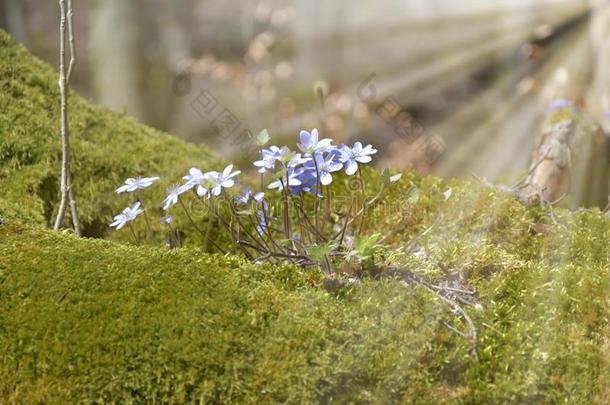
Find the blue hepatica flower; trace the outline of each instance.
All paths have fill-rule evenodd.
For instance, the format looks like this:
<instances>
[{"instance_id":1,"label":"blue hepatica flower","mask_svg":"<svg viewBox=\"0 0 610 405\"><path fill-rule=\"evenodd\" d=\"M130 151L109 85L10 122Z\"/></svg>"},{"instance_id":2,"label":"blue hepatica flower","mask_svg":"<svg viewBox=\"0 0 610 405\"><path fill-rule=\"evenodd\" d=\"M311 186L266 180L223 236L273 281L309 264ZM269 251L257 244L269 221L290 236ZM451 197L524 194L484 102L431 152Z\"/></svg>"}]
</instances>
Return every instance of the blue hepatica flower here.
<instances>
[{"instance_id":1,"label":"blue hepatica flower","mask_svg":"<svg viewBox=\"0 0 610 405\"><path fill-rule=\"evenodd\" d=\"M187 175L182 178L187 181L183 187L187 190L196 187L196 191L199 196L204 196L209 192L208 187L204 184L209 177L211 176L209 172L204 174L200 169L192 167L189 171Z\"/></svg>"},{"instance_id":2,"label":"blue hepatica flower","mask_svg":"<svg viewBox=\"0 0 610 405\"><path fill-rule=\"evenodd\" d=\"M214 196L219 196L223 188L229 188L233 187L235 183L233 178L241 173L240 171L233 172L233 165L231 164L224 169L222 173L218 174L217 178L211 179L211 183L212 187L211 192Z\"/></svg>"},{"instance_id":3,"label":"blue hepatica flower","mask_svg":"<svg viewBox=\"0 0 610 405\"><path fill-rule=\"evenodd\" d=\"M607 110L604 114L604 116L608 119L610 119L610 109L608 112Z\"/></svg>"},{"instance_id":4,"label":"blue hepatica flower","mask_svg":"<svg viewBox=\"0 0 610 405\"><path fill-rule=\"evenodd\" d=\"M332 140L328 138L323 139L319 140L318 130L315 128L310 132L303 130L300 133L300 143L298 143L299 149L304 153L312 155L318 153L327 152L331 147Z\"/></svg>"},{"instance_id":5,"label":"blue hepatica flower","mask_svg":"<svg viewBox=\"0 0 610 405\"><path fill-rule=\"evenodd\" d=\"M335 162L342 163L344 162L344 155L342 150L341 148L345 145L343 145L339 147L333 146L328 152L328 156L332 157Z\"/></svg>"},{"instance_id":6,"label":"blue hepatica flower","mask_svg":"<svg viewBox=\"0 0 610 405\"><path fill-rule=\"evenodd\" d=\"M128 178L123 185L116 189L116 193L118 194L126 192L132 192L150 187L155 181L159 180L159 177L139 177L135 178Z\"/></svg>"},{"instance_id":7,"label":"blue hepatica flower","mask_svg":"<svg viewBox=\"0 0 610 405\"><path fill-rule=\"evenodd\" d=\"M261 149L261 155L262 159L253 163L257 167L259 173L264 173L269 170L274 170L276 162L280 162L284 166L294 165L299 164L302 159L300 154L296 154L287 147L285 146L282 147L272 146L268 149Z\"/></svg>"},{"instance_id":8,"label":"blue hepatica flower","mask_svg":"<svg viewBox=\"0 0 610 405\"><path fill-rule=\"evenodd\" d=\"M269 216L266 217L264 212L262 210L258 210L257 213L258 218L259 216L259 222L256 226L256 229L259 235L264 235L265 231L269 225L268 220L269 222L273 220L273 218Z\"/></svg>"},{"instance_id":9,"label":"blue hepatica flower","mask_svg":"<svg viewBox=\"0 0 610 405\"><path fill-rule=\"evenodd\" d=\"M326 186L332 183L332 177L331 173L338 171L342 169L343 165L342 163L336 161L333 155L329 154L325 157L320 153L315 154L315 163L312 161L306 163L305 166L307 169L313 172L314 176L318 177L321 184Z\"/></svg>"},{"instance_id":10,"label":"blue hepatica flower","mask_svg":"<svg viewBox=\"0 0 610 405\"><path fill-rule=\"evenodd\" d=\"M172 223L174 219L175 218L171 215L167 215L167 216L162 217L159 222L163 225L168 225Z\"/></svg>"},{"instance_id":11,"label":"blue hepatica flower","mask_svg":"<svg viewBox=\"0 0 610 405\"><path fill-rule=\"evenodd\" d=\"M204 173L199 169L194 167L190 169L187 175L182 178L187 181L186 182L185 187L192 188L201 185L205 178L205 177Z\"/></svg>"},{"instance_id":12,"label":"blue hepatica flower","mask_svg":"<svg viewBox=\"0 0 610 405\"><path fill-rule=\"evenodd\" d=\"M364 164L371 162L372 159L370 155L377 153L377 150L373 148L370 144L364 147L363 147L361 142L355 142L353 147L350 147L344 144L341 148L342 155L341 159L345 166L345 171L347 175L352 175L357 172L358 167L358 163Z\"/></svg>"},{"instance_id":13,"label":"blue hepatica flower","mask_svg":"<svg viewBox=\"0 0 610 405\"><path fill-rule=\"evenodd\" d=\"M295 168L308 162L309 161L311 161L311 157L302 157L300 153L296 153L291 155L290 160L286 163L286 167L290 167Z\"/></svg>"},{"instance_id":14,"label":"blue hepatica flower","mask_svg":"<svg viewBox=\"0 0 610 405\"><path fill-rule=\"evenodd\" d=\"M279 159L282 153L280 148L274 145L267 149L261 149L261 160L256 161L252 164L258 168L258 173L264 173L268 170L273 170L275 165L275 161Z\"/></svg>"},{"instance_id":15,"label":"blue hepatica flower","mask_svg":"<svg viewBox=\"0 0 610 405\"><path fill-rule=\"evenodd\" d=\"M282 189L282 187L290 187L299 186L301 183L299 176L301 173L302 168L298 169L290 165L287 169L287 173L279 179L274 180L268 185L268 189Z\"/></svg>"},{"instance_id":16,"label":"blue hepatica flower","mask_svg":"<svg viewBox=\"0 0 610 405\"><path fill-rule=\"evenodd\" d=\"M572 108L573 104L570 100L564 99L555 99L550 103L550 107L549 107L552 111L556 111L568 108Z\"/></svg>"},{"instance_id":17,"label":"blue hepatica flower","mask_svg":"<svg viewBox=\"0 0 610 405\"><path fill-rule=\"evenodd\" d=\"M110 227L116 227L117 230L122 229L127 223L132 221L136 219L140 214L144 212L144 210L140 208L141 204L140 201L136 202L130 207L125 208L122 212L114 217L114 222L110 223Z\"/></svg>"},{"instance_id":18,"label":"blue hepatica flower","mask_svg":"<svg viewBox=\"0 0 610 405\"><path fill-rule=\"evenodd\" d=\"M254 201L255 201L259 203L263 201L264 199L264 193L262 192L255 193L253 194L251 189L247 187L242 195L235 196L235 201L243 205L247 205L249 202L251 197Z\"/></svg>"},{"instance_id":19,"label":"blue hepatica flower","mask_svg":"<svg viewBox=\"0 0 610 405\"><path fill-rule=\"evenodd\" d=\"M193 187L187 184L185 185L173 185L167 189L168 194L166 198L164 199L163 204L163 210L168 210L172 206L179 202L179 196Z\"/></svg>"},{"instance_id":20,"label":"blue hepatica flower","mask_svg":"<svg viewBox=\"0 0 610 405\"><path fill-rule=\"evenodd\" d=\"M303 169L300 174L297 175L298 180L300 181L300 185L291 186L290 189L293 196L303 192L304 193L313 193L320 197L322 195L316 190L317 180L315 173L315 170L307 170Z\"/></svg>"}]
</instances>

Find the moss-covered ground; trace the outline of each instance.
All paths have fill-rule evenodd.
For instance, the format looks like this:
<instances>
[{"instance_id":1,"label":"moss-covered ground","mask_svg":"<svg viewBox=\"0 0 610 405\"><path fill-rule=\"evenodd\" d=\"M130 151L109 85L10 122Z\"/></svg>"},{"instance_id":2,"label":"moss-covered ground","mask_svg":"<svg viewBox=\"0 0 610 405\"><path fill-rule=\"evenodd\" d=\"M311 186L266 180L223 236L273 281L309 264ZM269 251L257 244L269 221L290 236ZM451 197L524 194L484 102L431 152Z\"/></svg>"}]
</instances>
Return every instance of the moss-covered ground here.
<instances>
[{"instance_id":1,"label":"moss-covered ground","mask_svg":"<svg viewBox=\"0 0 610 405\"><path fill-rule=\"evenodd\" d=\"M29 54L25 48L14 43L7 33L0 30L0 188L0 215L34 223L47 224L51 222L57 209L61 155L61 142L59 134L59 93L56 74L52 68ZM131 202L124 199L112 198L112 191L128 177L163 175L162 183L147 195L153 201L161 202L170 179L178 179L192 164L205 169L220 167L220 160L204 149L181 141L174 137L142 125L127 117L93 105L73 93L69 101L74 185L85 236L106 236L108 219Z\"/></svg>"},{"instance_id":2,"label":"moss-covered ground","mask_svg":"<svg viewBox=\"0 0 610 405\"><path fill-rule=\"evenodd\" d=\"M511 196L474 181L447 181L407 174L380 205L368 213L365 233L381 232L388 249L385 260L437 281L451 276L476 291L480 309L465 307L479 330L478 344L479 362L470 355L469 341L446 326L465 331L466 327L438 296L419 286L407 286L398 281L366 279L332 294L324 289L321 273L288 266L252 265L233 255L209 255L194 246L174 250L84 238L45 229L56 202L59 149L55 80L52 71L0 33L0 191L0 338L0 403L233 403L608 403L610 382L610 219L598 210L556 211L556 224L541 207L526 208ZM72 97L77 189L89 235L102 236L111 215L126 203L111 195L122 178L133 174L168 174L176 178L191 165L219 164L209 153ZM366 173L371 193L379 183L376 173Z\"/></svg>"}]
</instances>

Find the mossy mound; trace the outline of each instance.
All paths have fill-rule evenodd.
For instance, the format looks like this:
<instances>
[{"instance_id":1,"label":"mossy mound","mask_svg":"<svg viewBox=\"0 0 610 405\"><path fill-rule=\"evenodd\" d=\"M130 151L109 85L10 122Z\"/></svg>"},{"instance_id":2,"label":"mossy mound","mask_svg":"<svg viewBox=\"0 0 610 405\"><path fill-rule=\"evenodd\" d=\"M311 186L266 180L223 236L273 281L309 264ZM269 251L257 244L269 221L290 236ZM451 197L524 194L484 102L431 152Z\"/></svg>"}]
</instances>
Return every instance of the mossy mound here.
<instances>
[{"instance_id":1,"label":"mossy mound","mask_svg":"<svg viewBox=\"0 0 610 405\"><path fill-rule=\"evenodd\" d=\"M466 327L438 296L419 286L407 286L397 280L366 279L333 293L325 291L320 273L287 266L252 265L235 256L213 256L192 247L172 250L81 238L44 229L56 210L60 153L58 93L54 72L0 32L0 189L0 218L0 267L0 403L138 402L347 403L605 403L610 392L610 258L610 220L596 209L577 212L557 211L553 219L540 207L526 208L509 195L477 182L449 181L408 174L389 191L385 199L366 213L365 234L380 232L388 249L386 263L406 268L437 283L450 278L477 292L480 309L466 307L478 329L478 362L470 354L470 342L449 328L465 331ZM130 201L113 197L113 190L125 177L141 174L177 179L191 165L218 168L219 162L209 153L86 102L72 94L71 103L76 188L87 235L103 236L112 215ZM374 194L381 186L378 172L366 172L366 193ZM163 186L147 191L146 201L162 200ZM348 180L334 184L338 191L351 189Z\"/></svg>"},{"instance_id":2,"label":"mossy mound","mask_svg":"<svg viewBox=\"0 0 610 405\"><path fill-rule=\"evenodd\" d=\"M61 154L61 142L59 128L59 92L57 84L57 73L50 67L31 55L20 45L14 42L5 31L0 30L0 186L2 193L0 200L0 215L32 223L49 224L57 211ZM72 153L73 157L72 165L75 189L85 236L104 236L111 217L131 202L127 199L112 197L113 190L128 177L161 175L168 179L146 195L153 201L161 202L169 179L176 179L194 164L204 169L219 168L221 162L206 150L140 124L130 118L90 104L72 92L69 103Z\"/></svg>"},{"instance_id":3,"label":"mossy mound","mask_svg":"<svg viewBox=\"0 0 610 405\"><path fill-rule=\"evenodd\" d=\"M194 249L166 250L85 239L10 222L0 229L0 399L19 402L183 402L187 401L264 403L273 402L558 403L605 403L610 379L609 256L610 221L600 211L557 212L561 225L555 225L538 209L527 209L507 195L472 183L451 182L453 193L449 199L441 192L450 186L440 180L410 176L402 187L418 187L420 199L409 197L399 212L414 234L431 229L417 239L426 253L403 250L387 258L434 280L453 274L477 291L481 309L466 307L479 329L478 349L480 362L470 357L468 340L450 330L446 324L465 331L465 326L434 293L393 280L366 280L334 293L325 292L319 273L286 266L256 266L233 257L211 256Z\"/></svg>"}]
</instances>

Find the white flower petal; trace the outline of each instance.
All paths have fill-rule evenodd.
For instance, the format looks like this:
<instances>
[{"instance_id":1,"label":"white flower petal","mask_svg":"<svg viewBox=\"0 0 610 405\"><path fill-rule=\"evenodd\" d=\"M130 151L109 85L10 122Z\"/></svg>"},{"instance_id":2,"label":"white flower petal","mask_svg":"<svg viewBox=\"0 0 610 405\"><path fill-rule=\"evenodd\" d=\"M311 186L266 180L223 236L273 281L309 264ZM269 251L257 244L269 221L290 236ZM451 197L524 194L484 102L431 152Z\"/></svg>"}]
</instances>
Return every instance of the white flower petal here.
<instances>
[{"instance_id":1,"label":"white flower petal","mask_svg":"<svg viewBox=\"0 0 610 405\"><path fill-rule=\"evenodd\" d=\"M325 171L320 173L320 181L322 185L328 185L332 183L332 177L330 173Z\"/></svg>"},{"instance_id":2,"label":"white flower petal","mask_svg":"<svg viewBox=\"0 0 610 405\"><path fill-rule=\"evenodd\" d=\"M129 187L128 185L123 185L116 189L115 192L118 194L120 194L127 191Z\"/></svg>"},{"instance_id":3,"label":"white flower petal","mask_svg":"<svg viewBox=\"0 0 610 405\"><path fill-rule=\"evenodd\" d=\"M275 180L268 185L268 189L274 189L281 188L282 186L280 180Z\"/></svg>"},{"instance_id":4,"label":"white flower petal","mask_svg":"<svg viewBox=\"0 0 610 405\"><path fill-rule=\"evenodd\" d=\"M329 147L332 143L332 139L328 138L327 138L320 140L317 144L317 148L325 148Z\"/></svg>"},{"instance_id":5,"label":"white flower petal","mask_svg":"<svg viewBox=\"0 0 610 405\"><path fill-rule=\"evenodd\" d=\"M369 155L377 153L377 150L372 147L370 144L363 148L361 154L365 155Z\"/></svg>"},{"instance_id":6,"label":"white flower petal","mask_svg":"<svg viewBox=\"0 0 610 405\"><path fill-rule=\"evenodd\" d=\"M204 187L200 185L197 188L196 192L198 196L202 197L208 194L209 190Z\"/></svg>"},{"instance_id":7,"label":"white flower petal","mask_svg":"<svg viewBox=\"0 0 610 405\"><path fill-rule=\"evenodd\" d=\"M357 172L358 166L358 165L356 161L351 159L345 162L345 171L347 175L352 175Z\"/></svg>"},{"instance_id":8,"label":"white flower petal","mask_svg":"<svg viewBox=\"0 0 610 405\"><path fill-rule=\"evenodd\" d=\"M288 185L291 186L296 186L301 185L301 181L298 179L294 177L290 177L288 180Z\"/></svg>"},{"instance_id":9,"label":"white flower petal","mask_svg":"<svg viewBox=\"0 0 610 405\"><path fill-rule=\"evenodd\" d=\"M225 177L225 180L232 179L232 178L237 176L242 173L240 172L242 171L236 171L230 174L230 175Z\"/></svg>"},{"instance_id":10,"label":"white flower petal","mask_svg":"<svg viewBox=\"0 0 610 405\"><path fill-rule=\"evenodd\" d=\"M230 174L233 168L233 165L231 164L224 169L222 173L222 177L228 177Z\"/></svg>"}]
</instances>

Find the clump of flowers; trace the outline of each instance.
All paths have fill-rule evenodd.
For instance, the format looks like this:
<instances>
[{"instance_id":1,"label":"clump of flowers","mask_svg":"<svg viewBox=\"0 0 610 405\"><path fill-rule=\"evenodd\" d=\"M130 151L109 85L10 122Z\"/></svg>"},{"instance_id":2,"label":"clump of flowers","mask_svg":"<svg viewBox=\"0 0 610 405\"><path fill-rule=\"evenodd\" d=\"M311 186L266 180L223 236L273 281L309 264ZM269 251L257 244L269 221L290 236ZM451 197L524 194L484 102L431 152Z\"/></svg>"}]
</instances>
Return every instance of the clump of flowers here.
<instances>
[{"instance_id":1,"label":"clump of flowers","mask_svg":"<svg viewBox=\"0 0 610 405\"><path fill-rule=\"evenodd\" d=\"M260 159L252 163L260 177L260 191L247 187L237 191L236 180L241 173L228 164L223 170L206 172L194 167L189 169L182 182L170 187L161 206L166 215L159 221L170 230L166 239L168 246L177 247L182 243L174 225L175 217L168 212L178 206L192 225L217 251L225 252L200 226L184 200L189 199L189 206L196 202L225 228L232 242L251 260L257 263L268 261L276 263L287 262L304 266L321 266L327 273L331 271L333 261L342 257L348 259L361 256L372 262L372 253L357 256L351 251L361 229L366 209L379 200L387 186L399 179L400 175L390 176L387 171L382 174L383 186L376 196L366 201L364 182L360 166L370 163L377 150L372 146L356 142L352 145L335 145L330 138L321 138L317 129L300 132L296 151L286 146L266 146L269 140L268 132L264 131L256 137L260 150ZM350 182L354 179L357 186L340 213L333 209L333 183L339 180ZM146 214L139 200L120 214L111 225L120 229L126 224L130 224L142 213ZM151 186L159 177L127 179L124 185L117 189L117 193L134 192Z\"/></svg>"}]
</instances>

